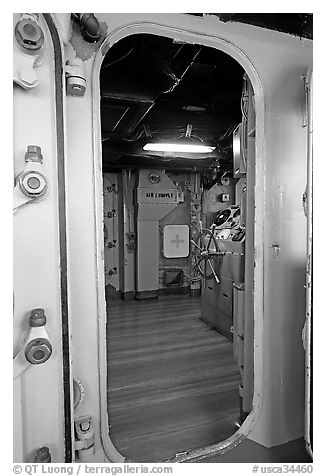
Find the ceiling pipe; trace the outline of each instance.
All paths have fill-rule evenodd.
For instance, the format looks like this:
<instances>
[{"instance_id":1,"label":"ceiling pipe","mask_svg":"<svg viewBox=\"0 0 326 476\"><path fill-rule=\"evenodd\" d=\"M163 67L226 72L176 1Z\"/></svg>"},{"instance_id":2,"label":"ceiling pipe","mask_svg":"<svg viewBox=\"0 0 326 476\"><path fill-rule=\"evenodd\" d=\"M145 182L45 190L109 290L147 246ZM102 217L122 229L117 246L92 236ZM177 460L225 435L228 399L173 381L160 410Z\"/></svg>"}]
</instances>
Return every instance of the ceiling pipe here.
<instances>
[{"instance_id":1,"label":"ceiling pipe","mask_svg":"<svg viewBox=\"0 0 326 476\"><path fill-rule=\"evenodd\" d=\"M175 89L175 87L179 85L185 75L194 63L197 57L203 48L200 46L195 53L190 53L190 57L188 60L186 65L180 70L177 66L177 62L181 60L179 58L184 51L184 45L182 45L169 65L175 77L175 81L172 85L168 91L162 91L163 94L171 92ZM189 54L187 51L185 55ZM187 56L186 59L187 61Z\"/></svg>"}]
</instances>

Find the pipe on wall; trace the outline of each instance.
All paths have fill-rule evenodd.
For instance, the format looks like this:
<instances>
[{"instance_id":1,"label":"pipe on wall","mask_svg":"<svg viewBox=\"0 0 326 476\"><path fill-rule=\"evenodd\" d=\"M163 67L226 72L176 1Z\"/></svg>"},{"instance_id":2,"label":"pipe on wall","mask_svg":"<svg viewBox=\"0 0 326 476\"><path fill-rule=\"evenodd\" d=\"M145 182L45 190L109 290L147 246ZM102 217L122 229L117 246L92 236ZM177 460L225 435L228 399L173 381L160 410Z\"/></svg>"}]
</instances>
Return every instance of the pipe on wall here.
<instances>
[{"instance_id":1,"label":"pipe on wall","mask_svg":"<svg viewBox=\"0 0 326 476\"><path fill-rule=\"evenodd\" d=\"M92 43L96 42L100 39L101 35L101 31L99 22L93 13L74 13L73 15L77 20L80 24L83 37L86 41Z\"/></svg>"}]
</instances>

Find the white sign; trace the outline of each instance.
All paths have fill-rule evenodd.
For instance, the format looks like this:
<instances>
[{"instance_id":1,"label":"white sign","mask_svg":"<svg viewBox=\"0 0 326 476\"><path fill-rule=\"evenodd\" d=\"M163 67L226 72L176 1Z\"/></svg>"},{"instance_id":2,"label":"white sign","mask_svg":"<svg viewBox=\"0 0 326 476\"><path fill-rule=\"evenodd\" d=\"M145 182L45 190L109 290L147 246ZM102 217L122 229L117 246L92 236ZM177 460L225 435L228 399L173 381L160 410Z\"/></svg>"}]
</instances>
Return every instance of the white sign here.
<instances>
[{"instance_id":1,"label":"white sign","mask_svg":"<svg viewBox=\"0 0 326 476\"><path fill-rule=\"evenodd\" d=\"M188 225L165 225L163 232L163 253L164 257L169 258L180 258L189 256L189 229Z\"/></svg>"},{"instance_id":2,"label":"white sign","mask_svg":"<svg viewBox=\"0 0 326 476\"><path fill-rule=\"evenodd\" d=\"M178 203L184 200L183 193L175 189L166 189L162 190L147 188L137 188L137 199L138 203L145 204L165 204Z\"/></svg>"}]
</instances>

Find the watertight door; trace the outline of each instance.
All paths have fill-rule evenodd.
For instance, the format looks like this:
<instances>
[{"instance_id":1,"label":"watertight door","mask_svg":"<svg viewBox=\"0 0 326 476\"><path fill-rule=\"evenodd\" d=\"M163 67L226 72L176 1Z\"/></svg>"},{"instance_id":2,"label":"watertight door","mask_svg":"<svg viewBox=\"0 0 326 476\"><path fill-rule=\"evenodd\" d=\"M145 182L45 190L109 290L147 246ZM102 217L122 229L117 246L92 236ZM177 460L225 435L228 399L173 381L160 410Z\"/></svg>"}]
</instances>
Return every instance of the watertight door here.
<instances>
[{"instance_id":1,"label":"watertight door","mask_svg":"<svg viewBox=\"0 0 326 476\"><path fill-rule=\"evenodd\" d=\"M23 14L15 13L13 17L14 41L13 52L14 68L13 115L14 148L14 202L13 235L14 319L13 324L14 346L13 399L14 434L13 453L15 463L51 462L70 462L73 458L73 445L71 392L72 386L70 367L70 336L68 314L67 274L64 161L65 155L63 112L64 103L61 46L50 14Z\"/></svg>"},{"instance_id":2,"label":"watertight door","mask_svg":"<svg viewBox=\"0 0 326 476\"><path fill-rule=\"evenodd\" d=\"M306 318L303 333L303 342L305 350L305 438L307 451L312 457L312 447L313 443L312 438L312 357L312 201L313 197L312 192L312 136L313 130L312 101L313 75L310 69L305 78L306 101L307 107L307 119L306 123L307 129L307 183L306 190L304 194L304 208L307 219L307 251L306 274Z\"/></svg>"}]
</instances>

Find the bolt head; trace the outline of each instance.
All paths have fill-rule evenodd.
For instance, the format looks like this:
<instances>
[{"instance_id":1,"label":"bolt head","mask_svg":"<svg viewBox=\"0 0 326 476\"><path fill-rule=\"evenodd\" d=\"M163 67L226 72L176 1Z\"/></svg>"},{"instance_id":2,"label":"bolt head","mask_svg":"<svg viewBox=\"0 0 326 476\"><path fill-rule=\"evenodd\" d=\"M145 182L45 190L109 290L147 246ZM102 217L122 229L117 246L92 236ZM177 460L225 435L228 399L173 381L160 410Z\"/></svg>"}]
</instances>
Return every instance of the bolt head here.
<instances>
[{"instance_id":1,"label":"bolt head","mask_svg":"<svg viewBox=\"0 0 326 476\"><path fill-rule=\"evenodd\" d=\"M27 182L29 187L29 188L34 189L39 189L41 185L39 178L32 176L34 177L29 178Z\"/></svg>"},{"instance_id":2,"label":"bolt head","mask_svg":"<svg viewBox=\"0 0 326 476\"><path fill-rule=\"evenodd\" d=\"M67 78L67 94L74 96L83 96L85 92L86 88L86 86L85 88L86 83L85 79L79 77L71 76Z\"/></svg>"},{"instance_id":3,"label":"bolt head","mask_svg":"<svg viewBox=\"0 0 326 476\"><path fill-rule=\"evenodd\" d=\"M34 50L38 50L43 46L44 42L44 35L42 30L38 24L34 21L30 19L25 19L20 21L16 24L15 31L15 35L16 39L20 45L27 49Z\"/></svg>"},{"instance_id":4,"label":"bolt head","mask_svg":"<svg viewBox=\"0 0 326 476\"><path fill-rule=\"evenodd\" d=\"M34 365L45 363L49 359L52 354L52 347L50 343L47 339L43 338L37 338L27 343L25 350L25 357L28 362Z\"/></svg>"},{"instance_id":5,"label":"bolt head","mask_svg":"<svg viewBox=\"0 0 326 476\"><path fill-rule=\"evenodd\" d=\"M45 325L47 321L46 320L46 316L43 308L36 308L31 311L31 315L29 320L31 328L32 327L41 327Z\"/></svg>"},{"instance_id":6,"label":"bolt head","mask_svg":"<svg viewBox=\"0 0 326 476\"><path fill-rule=\"evenodd\" d=\"M20 71L20 75L22 82L28 86L32 87L37 85L38 83L38 78L36 72L31 68L22 68Z\"/></svg>"},{"instance_id":7,"label":"bolt head","mask_svg":"<svg viewBox=\"0 0 326 476\"><path fill-rule=\"evenodd\" d=\"M29 171L22 174L19 179L19 184L22 192L26 195L30 197L37 198L42 196L46 193L47 189L47 182L44 176L37 171ZM38 186L36 186L38 181Z\"/></svg>"}]
</instances>

